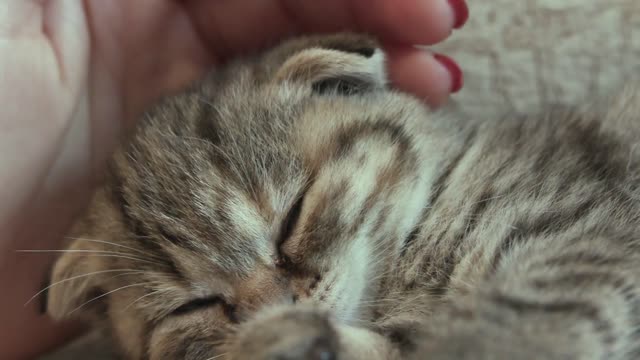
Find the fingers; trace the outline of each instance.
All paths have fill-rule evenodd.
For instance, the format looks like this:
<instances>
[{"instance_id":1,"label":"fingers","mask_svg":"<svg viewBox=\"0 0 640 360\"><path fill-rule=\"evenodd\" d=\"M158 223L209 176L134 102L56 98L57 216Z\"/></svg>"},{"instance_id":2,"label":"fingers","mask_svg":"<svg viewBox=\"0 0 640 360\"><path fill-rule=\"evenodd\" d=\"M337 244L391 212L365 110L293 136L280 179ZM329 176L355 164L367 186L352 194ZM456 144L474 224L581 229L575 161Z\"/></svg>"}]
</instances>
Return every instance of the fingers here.
<instances>
[{"instance_id":1,"label":"fingers","mask_svg":"<svg viewBox=\"0 0 640 360\"><path fill-rule=\"evenodd\" d=\"M191 15L201 36L218 57L225 58L261 48L282 37L294 33L298 30L295 25L295 17L290 14L280 1L274 0L253 0L249 1L227 0L184 0L184 4Z\"/></svg>"},{"instance_id":2,"label":"fingers","mask_svg":"<svg viewBox=\"0 0 640 360\"><path fill-rule=\"evenodd\" d=\"M441 41L448 37L456 24L466 20L465 15L451 5L464 2L454 0L351 0L355 19L362 29L373 33L388 41L410 44L430 45Z\"/></svg>"},{"instance_id":3,"label":"fingers","mask_svg":"<svg viewBox=\"0 0 640 360\"><path fill-rule=\"evenodd\" d=\"M463 26L468 16L468 9L464 0L334 0L312 1L286 0L255 0L249 1L227 0L182 0L193 19L201 37L218 58L222 59L264 47L286 35L304 32L332 32L344 30L363 31L376 35L388 45L390 74L395 85L424 99L432 105L442 104L452 92L457 91L462 84L462 74L455 62L447 58L437 57L409 46L413 44L429 45L444 40L454 29Z\"/></svg>"},{"instance_id":4,"label":"fingers","mask_svg":"<svg viewBox=\"0 0 640 360\"><path fill-rule=\"evenodd\" d=\"M202 74L210 64L209 52L205 48L193 28L190 18L183 8L172 1L142 0L131 1L125 0L111 1L89 0L84 3L92 23L92 60L92 82L96 88L95 93L106 93L118 95L100 96L92 107L94 111L103 114L109 114L110 121L103 122L104 126L113 128L113 119L125 119L128 126L130 121L137 118L142 110L160 96L182 88ZM112 113L124 110L124 116ZM97 142L105 138L97 137Z\"/></svg>"},{"instance_id":5,"label":"fingers","mask_svg":"<svg viewBox=\"0 0 640 360\"><path fill-rule=\"evenodd\" d=\"M444 104L451 93L457 92L463 86L463 77L460 68L449 58L442 55L435 55L428 52L411 47L387 48L389 67L389 76L396 87L418 97L434 107Z\"/></svg>"},{"instance_id":6,"label":"fingers","mask_svg":"<svg viewBox=\"0 0 640 360\"><path fill-rule=\"evenodd\" d=\"M43 6L42 1L9 0L3 5L3 9L0 13L0 35L4 38L9 37L40 36L42 32Z\"/></svg>"},{"instance_id":7,"label":"fingers","mask_svg":"<svg viewBox=\"0 0 640 360\"><path fill-rule=\"evenodd\" d=\"M308 32L335 32L345 30L358 30L351 2L351 0L333 0L311 1L287 0L281 0L280 2L287 10L289 15L298 26L300 30Z\"/></svg>"},{"instance_id":8,"label":"fingers","mask_svg":"<svg viewBox=\"0 0 640 360\"><path fill-rule=\"evenodd\" d=\"M282 4L292 20L304 31L325 32L344 30L366 31L374 34L385 40L402 43L429 45L444 40L451 32L456 25L461 26L469 15L464 1L458 0L336 0L313 1L282 0Z\"/></svg>"},{"instance_id":9,"label":"fingers","mask_svg":"<svg viewBox=\"0 0 640 360\"><path fill-rule=\"evenodd\" d=\"M43 65L42 57L52 54L57 66L58 78L66 86L77 92L80 82L86 74L89 46L89 35L82 4L78 2L33 0L11 0L7 2L5 11L0 11L0 38L10 41L1 45L13 48L8 51L16 52L19 47L19 43L25 47L20 50L30 50L31 54L25 54L29 60L37 59Z\"/></svg>"},{"instance_id":10,"label":"fingers","mask_svg":"<svg viewBox=\"0 0 640 360\"><path fill-rule=\"evenodd\" d=\"M310 1L285 0L289 14L296 14L305 31L337 31L345 29L361 30L373 33L389 44L386 49L389 57L389 73L392 81L396 87L419 97L432 106L439 106L446 102L450 94L459 91L463 84L463 75L459 67L452 59L439 55L434 55L407 45L401 46L392 44L432 44L444 40L454 28L462 27L467 20L469 11L464 0L354 0L347 1L339 0Z\"/></svg>"},{"instance_id":11,"label":"fingers","mask_svg":"<svg viewBox=\"0 0 640 360\"><path fill-rule=\"evenodd\" d=\"M44 8L43 30L50 42L50 46L56 55L61 79L72 91L74 97L79 96L78 92L81 88L82 82L86 80L86 75L89 67L90 37L87 20L81 3L64 1L49 1Z\"/></svg>"},{"instance_id":12,"label":"fingers","mask_svg":"<svg viewBox=\"0 0 640 360\"><path fill-rule=\"evenodd\" d=\"M182 0L184 4L192 16L203 38L216 53L230 56L265 46L285 35L302 32L325 32L343 30L365 31L391 42L410 44L432 44L445 39L451 32L455 26L461 26L469 13L463 0L335 0L311 1L287 0L252 0L251 2L234 0Z\"/></svg>"}]
</instances>

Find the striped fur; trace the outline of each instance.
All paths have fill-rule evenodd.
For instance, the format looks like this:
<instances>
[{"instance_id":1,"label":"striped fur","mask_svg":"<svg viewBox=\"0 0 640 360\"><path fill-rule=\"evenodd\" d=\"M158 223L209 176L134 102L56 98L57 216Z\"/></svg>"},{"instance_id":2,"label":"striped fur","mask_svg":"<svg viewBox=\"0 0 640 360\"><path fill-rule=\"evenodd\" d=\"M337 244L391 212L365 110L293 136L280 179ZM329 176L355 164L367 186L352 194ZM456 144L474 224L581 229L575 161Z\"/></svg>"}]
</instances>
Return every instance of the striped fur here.
<instances>
[{"instance_id":1,"label":"striped fur","mask_svg":"<svg viewBox=\"0 0 640 360\"><path fill-rule=\"evenodd\" d=\"M636 236L640 216L637 149L640 132L640 95L631 88L604 102L576 108L551 108L534 115L512 115L493 121L475 121L428 110L420 102L386 87L383 54L367 37L345 34L292 40L262 54L227 65L183 93L162 101L148 112L133 136L114 154L104 186L98 190L86 215L73 230L69 249L86 251L66 254L55 265L53 281L82 276L52 287L47 308L57 319L78 314L108 326L127 358L135 359L285 359L420 359L427 353L431 359L636 359L640 354L640 243Z\"/></svg>"}]
</instances>

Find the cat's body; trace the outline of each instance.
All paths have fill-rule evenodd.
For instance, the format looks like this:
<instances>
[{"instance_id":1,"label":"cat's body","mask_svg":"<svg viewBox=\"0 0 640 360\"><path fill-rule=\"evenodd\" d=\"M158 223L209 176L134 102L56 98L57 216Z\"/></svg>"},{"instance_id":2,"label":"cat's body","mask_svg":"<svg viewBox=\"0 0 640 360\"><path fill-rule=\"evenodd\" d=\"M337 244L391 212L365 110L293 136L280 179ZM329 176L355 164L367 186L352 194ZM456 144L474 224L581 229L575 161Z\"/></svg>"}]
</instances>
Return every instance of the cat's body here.
<instances>
[{"instance_id":1,"label":"cat's body","mask_svg":"<svg viewBox=\"0 0 640 360\"><path fill-rule=\"evenodd\" d=\"M254 59L229 65L187 92L166 100L150 112L129 143L116 153L105 186L98 191L87 215L73 230L72 252L61 259L54 270L54 282L77 276L51 288L49 311L58 317L82 313L106 322L126 355L133 359L207 359L215 357L235 359L495 359L499 358L630 359L640 356L640 241L637 237L640 215L639 162L634 152L640 137L640 95L630 90L604 104L576 109L553 109L534 115L475 122L431 112L416 100L385 88L381 54L367 39L349 35L293 41Z\"/></svg>"}]
</instances>

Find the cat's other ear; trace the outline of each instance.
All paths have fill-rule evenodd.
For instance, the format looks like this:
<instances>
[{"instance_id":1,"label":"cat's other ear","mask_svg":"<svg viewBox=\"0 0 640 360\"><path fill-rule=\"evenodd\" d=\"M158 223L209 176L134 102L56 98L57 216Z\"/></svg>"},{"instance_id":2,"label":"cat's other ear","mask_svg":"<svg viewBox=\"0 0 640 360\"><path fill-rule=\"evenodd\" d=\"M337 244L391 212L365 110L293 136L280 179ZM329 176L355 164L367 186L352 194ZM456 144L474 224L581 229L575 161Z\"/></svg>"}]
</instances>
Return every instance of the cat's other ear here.
<instances>
[{"instance_id":1,"label":"cat's other ear","mask_svg":"<svg viewBox=\"0 0 640 360\"><path fill-rule=\"evenodd\" d=\"M56 320L71 318L91 319L104 310L103 296L104 292L99 287L97 281L100 277L101 263L100 258L92 255L103 254L104 250L99 244L79 239L75 241L66 249L70 251L64 253L55 263L52 271L49 288L47 292L46 307L47 313Z\"/></svg>"},{"instance_id":2,"label":"cat's other ear","mask_svg":"<svg viewBox=\"0 0 640 360\"><path fill-rule=\"evenodd\" d=\"M385 56L377 42L368 36L346 33L327 36L300 39L284 46L291 52L276 72L275 78L276 82L293 82L308 85L315 93L324 93L331 92L346 95L385 87L387 81Z\"/></svg>"}]
</instances>

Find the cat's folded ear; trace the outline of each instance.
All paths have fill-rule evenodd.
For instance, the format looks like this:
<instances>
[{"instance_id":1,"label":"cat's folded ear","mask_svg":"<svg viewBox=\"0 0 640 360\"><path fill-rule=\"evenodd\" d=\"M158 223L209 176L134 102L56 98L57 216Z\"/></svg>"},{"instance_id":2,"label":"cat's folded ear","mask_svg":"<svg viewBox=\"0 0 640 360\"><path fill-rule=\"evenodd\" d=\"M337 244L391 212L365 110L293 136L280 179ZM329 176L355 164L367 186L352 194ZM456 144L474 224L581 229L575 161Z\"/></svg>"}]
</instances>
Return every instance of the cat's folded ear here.
<instances>
[{"instance_id":1,"label":"cat's folded ear","mask_svg":"<svg viewBox=\"0 0 640 360\"><path fill-rule=\"evenodd\" d=\"M100 265L99 256L106 255L98 244L79 239L74 241L64 254L58 259L53 268L49 287L46 298L46 310L49 315L56 320L71 318L79 318L90 319L95 315L104 310L103 293L99 287L97 280L104 271L100 271Z\"/></svg>"},{"instance_id":2,"label":"cat's folded ear","mask_svg":"<svg viewBox=\"0 0 640 360\"><path fill-rule=\"evenodd\" d=\"M299 39L283 46L288 55L275 73L275 82L293 82L308 85L313 91L318 93L333 92L345 95L381 88L386 85L387 79L385 68L385 57L383 52L376 41L367 36L347 33L333 35Z\"/></svg>"}]
</instances>

